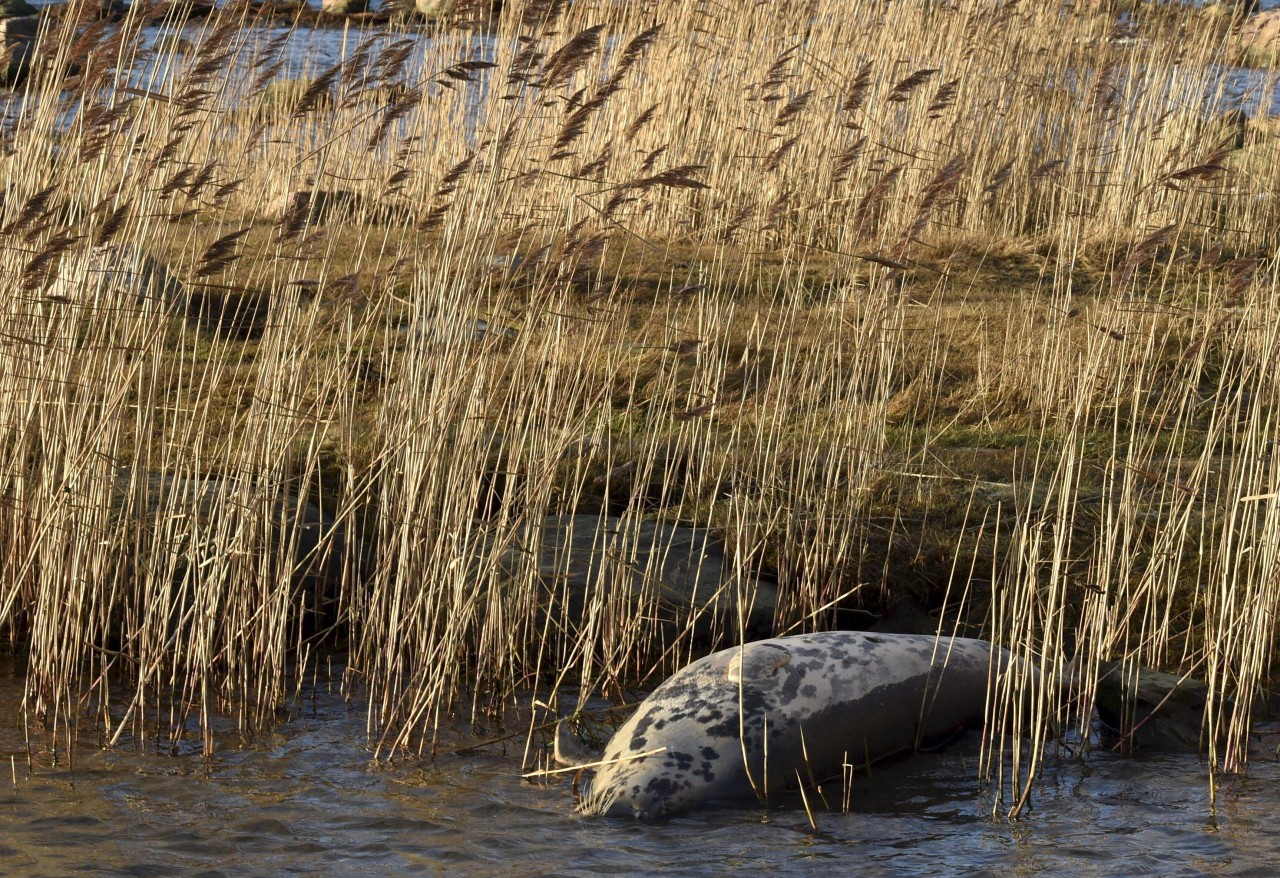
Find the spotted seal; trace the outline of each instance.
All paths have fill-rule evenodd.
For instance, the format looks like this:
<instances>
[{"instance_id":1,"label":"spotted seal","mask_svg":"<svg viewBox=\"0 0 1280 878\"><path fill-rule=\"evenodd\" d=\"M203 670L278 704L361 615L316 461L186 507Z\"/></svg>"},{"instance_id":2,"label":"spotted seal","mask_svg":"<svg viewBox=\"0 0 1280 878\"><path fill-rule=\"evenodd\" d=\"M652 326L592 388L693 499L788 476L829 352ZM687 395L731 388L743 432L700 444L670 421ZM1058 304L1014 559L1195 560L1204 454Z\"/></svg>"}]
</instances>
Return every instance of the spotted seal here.
<instances>
[{"instance_id":1,"label":"spotted seal","mask_svg":"<svg viewBox=\"0 0 1280 878\"><path fill-rule=\"evenodd\" d=\"M1012 663L1011 654L982 640L857 632L834 632L775 638L720 651L688 665L661 684L614 734L578 807L583 814L656 818L711 800L766 797L769 791L841 775L842 764L864 765L941 738L983 721L990 681Z\"/></svg>"}]
</instances>

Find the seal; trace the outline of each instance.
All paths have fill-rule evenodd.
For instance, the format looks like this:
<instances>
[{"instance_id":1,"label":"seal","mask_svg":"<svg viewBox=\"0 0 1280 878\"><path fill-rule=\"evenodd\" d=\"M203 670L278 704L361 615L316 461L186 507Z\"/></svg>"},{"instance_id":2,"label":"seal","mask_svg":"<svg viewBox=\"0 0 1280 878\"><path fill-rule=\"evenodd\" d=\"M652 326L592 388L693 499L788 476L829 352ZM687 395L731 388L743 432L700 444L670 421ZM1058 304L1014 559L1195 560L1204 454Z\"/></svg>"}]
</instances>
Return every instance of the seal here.
<instances>
[{"instance_id":1,"label":"seal","mask_svg":"<svg viewBox=\"0 0 1280 878\"><path fill-rule=\"evenodd\" d=\"M983 721L991 683L1015 661L1010 653L983 640L861 632L832 632L775 638L717 652L688 665L661 684L611 738L577 809L583 814L656 818L711 800L767 798L769 792L842 775L845 765L861 766L935 742Z\"/></svg>"}]
</instances>

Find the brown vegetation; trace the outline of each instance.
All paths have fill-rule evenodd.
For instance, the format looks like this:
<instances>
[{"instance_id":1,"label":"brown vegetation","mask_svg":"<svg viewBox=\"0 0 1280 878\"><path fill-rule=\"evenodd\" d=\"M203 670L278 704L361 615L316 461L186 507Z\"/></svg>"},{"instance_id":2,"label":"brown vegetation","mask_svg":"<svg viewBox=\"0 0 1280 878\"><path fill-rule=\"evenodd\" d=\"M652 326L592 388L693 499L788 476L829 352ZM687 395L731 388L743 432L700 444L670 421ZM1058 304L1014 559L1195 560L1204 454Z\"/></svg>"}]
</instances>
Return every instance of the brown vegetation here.
<instances>
[{"instance_id":1,"label":"brown vegetation","mask_svg":"<svg viewBox=\"0 0 1280 878\"><path fill-rule=\"evenodd\" d=\"M548 613L535 552L512 553L534 521L597 512L711 526L723 537L743 583L777 577L776 632L867 622L905 602L930 608L937 627L984 635L1057 668L1074 651L1088 681L1101 661L1125 656L1207 679L1213 760L1229 770L1240 764L1253 698L1270 671L1280 530L1275 508L1280 303L1271 256L1280 240L1276 154L1265 131L1241 143L1214 116L1222 40L1170 25L1171 9L1120 42L1110 12L1049 4L784 2L731 10L709 3L507 3L490 43L461 32L352 35L342 60L283 90L284 44L253 29L253 8L236 4L184 32L194 47L153 79L129 78L150 60L138 27L64 14L48 36L7 124L0 168L0 625L28 662L28 714L69 739L92 718L110 743L127 733L212 736L218 715L258 728L328 643L349 650L349 685L368 698L370 729L384 753L418 745L445 715L499 707L514 690L566 682L611 688L667 671L706 643L657 636L672 627L630 589L597 591L572 613ZM287 509L324 509L316 554L340 559L331 616L314 625ZM94 281L94 250L121 244L153 256L177 283ZM119 489L122 472L214 481L197 504L141 475Z\"/></svg>"}]
</instances>

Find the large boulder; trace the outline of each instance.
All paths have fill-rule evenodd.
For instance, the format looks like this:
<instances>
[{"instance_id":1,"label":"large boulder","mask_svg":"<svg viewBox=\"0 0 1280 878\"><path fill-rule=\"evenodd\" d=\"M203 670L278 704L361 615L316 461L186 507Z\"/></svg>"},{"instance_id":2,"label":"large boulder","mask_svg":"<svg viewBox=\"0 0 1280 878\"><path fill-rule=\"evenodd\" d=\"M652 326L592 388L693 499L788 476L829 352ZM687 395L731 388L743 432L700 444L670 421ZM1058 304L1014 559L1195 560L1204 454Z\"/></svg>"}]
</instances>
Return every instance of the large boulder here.
<instances>
[{"instance_id":1,"label":"large boulder","mask_svg":"<svg viewBox=\"0 0 1280 878\"><path fill-rule=\"evenodd\" d=\"M39 26L39 19L34 8L22 0L0 0L0 58L8 59L0 62L0 84L16 84L26 72ZM28 10L14 12L6 9Z\"/></svg>"},{"instance_id":2,"label":"large boulder","mask_svg":"<svg viewBox=\"0 0 1280 878\"><path fill-rule=\"evenodd\" d=\"M753 577L737 578L723 542L707 529L610 516L576 515L548 517L530 524L499 552L499 576L515 576L532 560L544 591L543 604L575 626L608 603L616 609L620 605L637 618L655 621L669 636L691 631L701 637L746 635L748 639L770 633L777 602L776 584Z\"/></svg>"},{"instance_id":3,"label":"large boulder","mask_svg":"<svg viewBox=\"0 0 1280 878\"><path fill-rule=\"evenodd\" d=\"M443 18L451 13L456 4L456 0L414 0L414 9L420 15L431 20Z\"/></svg>"},{"instance_id":4,"label":"large boulder","mask_svg":"<svg viewBox=\"0 0 1280 878\"><path fill-rule=\"evenodd\" d=\"M165 266L140 248L129 244L107 244L85 248L64 258L53 281L44 291L45 297L56 302L72 303L95 307L108 307L120 304L164 309L181 298L183 290L181 283L170 275Z\"/></svg>"},{"instance_id":5,"label":"large boulder","mask_svg":"<svg viewBox=\"0 0 1280 878\"><path fill-rule=\"evenodd\" d=\"M230 562L228 547L242 548L249 543L249 551L231 552L239 562L270 571L274 577L287 577L292 586L291 607L302 607L310 627L326 627L334 622L345 576L358 568L358 560L349 546L346 527L329 516L313 503L305 502L287 485L210 475L188 475L165 472L145 472L123 467L116 475L114 507L128 514L141 530L138 546L161 557L134 559L154 569L169 562L178 585L198 574L208 575L212 561Z\"/></svg>"},{"instance_id":6,"label":"large boulder","mask_svg":"<svg viewBox=\"0 0 1280 878\"><path fill-rule=\"evenodd\" d=\"M1273 9L1252 14L1241 25L1235 37L1235 44L1244 62L1253 65L1266 65L1274 61L1280 53L1280 9Z\"/></svg>"},{"instance_id":7,"label":"large boulder","mask_svg":"<svg viewBox=\"0 0 1280 878\"><path fill-rule=\"evenodd\" d=\"M368 12L370 5L369 0L322 0L322 11L326 14L338 16L344 16Z\"/></svg>"},{"instance_id":8,"label":"large boulder","mask_svg":"<svg viewBox=\"0 0 1280 878\"><path fill-rule=\"evenodd\" d=\"M260 335L265 327L269 312L269 297L260 291L228 288L224 285L205 287L199 284L184 284L170 274L165 266L141 248L128 244L105 244L86 248L65 257L52 283L44 289L44 297L52 302L75 305L101 312L115 310L134 316L160 312L180 312L192 327L211 334L250 338Z\"/></svg>"},{"instance_id":9,"label":"large boulder","mask_svg":"<svg viewBox=\"0 0 1280 878\"><path fill-rule=\"evenodd\" d=\"M1119 736L1126 748L1196 752L1201 749L1205 716L1209 693L1207 684L1194 678L1186 678L1124 662L1105 662L1100 665L1096 701L1099 719Z\"/></svg>"}]
</instances>

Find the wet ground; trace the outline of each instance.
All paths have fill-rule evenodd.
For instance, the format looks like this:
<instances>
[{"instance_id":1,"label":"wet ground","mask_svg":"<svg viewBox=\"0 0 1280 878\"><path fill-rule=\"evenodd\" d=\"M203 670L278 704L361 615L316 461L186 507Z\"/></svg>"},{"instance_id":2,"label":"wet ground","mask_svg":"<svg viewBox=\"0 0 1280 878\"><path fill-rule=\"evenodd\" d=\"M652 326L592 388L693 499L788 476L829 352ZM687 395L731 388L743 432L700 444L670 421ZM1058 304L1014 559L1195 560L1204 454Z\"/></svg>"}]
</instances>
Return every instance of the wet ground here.
<instances>
[{"instance_id":1,"label":"wet ground","mask_svg":"<svg viewBox=\"0 0 1280 878\"><path fill-rule=\"evenodd\" d=\"M326 693L258 745L228 749L207 760L196 753L174 756L80 748L74 770L51 766L46 755L26 761L22 729L10 723L1 731L0 753L15 756L0 780L0 874L13 878L74 875L327 876L437 875L514 876L813 874L828 868L862 876L991 875L1122 876L1275 875L1280 847L1272 822L1280 809L1280 763L1256 761L1245 776L1228 779L1211 805L1205 769L1194 756L1133 758L1105 753L1052 759L1029 813L1015 821L992 815L993 796L979 787L972 750L962 746L904 761L853 782L850 813L837 810L815 813L816 830L801 806L714 808L655 823L580 818L573 813L570 780L543 786L520 780L524 735L475 753L377 766L365 744L363 712ZM18 682L11 677L0 697L4 717L13 717Z\"/></svg>"}]
</instances>

